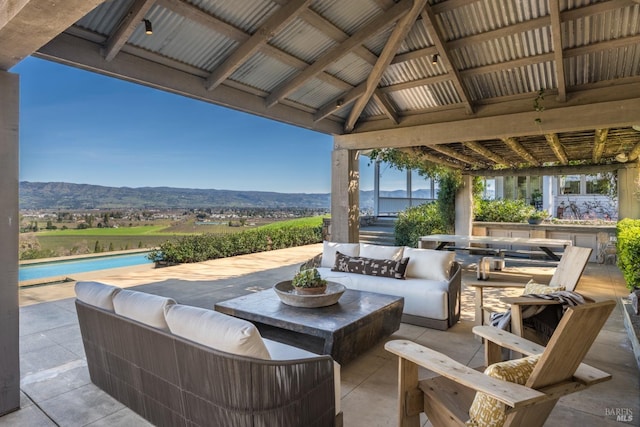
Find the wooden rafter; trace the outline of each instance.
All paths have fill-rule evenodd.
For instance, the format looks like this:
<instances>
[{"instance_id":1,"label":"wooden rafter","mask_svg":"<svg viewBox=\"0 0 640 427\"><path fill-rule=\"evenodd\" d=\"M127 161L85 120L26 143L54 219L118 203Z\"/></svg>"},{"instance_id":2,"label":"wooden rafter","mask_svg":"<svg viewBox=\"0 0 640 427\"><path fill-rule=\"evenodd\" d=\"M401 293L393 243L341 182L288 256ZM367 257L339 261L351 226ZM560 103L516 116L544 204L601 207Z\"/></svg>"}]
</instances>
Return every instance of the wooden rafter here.
<instances>
[{"instance_id":1,"label":"wooden rafter","mask_svg":"<svg viewBox=\"0 0 640 427\"><path fill-rule=\"evenodd\" d=\"M552 133L554 134L545 134L545 137L550 147L561 164L566 165L568 164L568 160L567 155L559 140L558 134Z\"/></svg>"},{"instance_id":2,"label":"wooden rafter","mask_svg":"<svg viewBox=\"0 0 640 427\"><path fill-rule=\"evenodd\" d=\"M433 145L428 147L450 157L460 161L471 165L472 166L481 166L483 162L480 162L476 159L459 152L445 145Z\"/></svg>"},{"instance_id":3,"label":"wooden rafter","mask_svg":"<svg viewBox=\"0 0 640 427\"><path fill-rule=\"evenodd\" d=\"M366 86L364 94L358 98L350 111L344 127L346 132L351 132L353 129L357 120L374 93L384 73L398 50L399 46L405 39L410 30L415 23L416 19L425 5L427 0L414 0L412 7L396 24L381 53L378 60L369 74L366 81Z\"/></svg>"},{"instance_id":4,"label":"wooden rafter","mask_svg":"<svg viewBox=\"0 0 640 427\"><path fill-rule=\"evenodd\" d=\"M527 162L532 165L539 166L540 162L532 155L526 149L516 138L512 137L508 137L501 140L513 151Z\"/></svg>"},{"instance_id":5,"label":"wooden rafter","mask_svg":"<svg viewBox=\"0 0 640 427\"><path fill-rule=\"evenodd\" d=\"M311 9L307 8L300 16L306 22L337 42L340 43L349 38L349 35L329 21ZM357 55L371 65L375 64L377 60L377 56L363 45L359 45L352 52Z\"/></svg>"},{"instance_id":6,"label":"wooden rafter","mask_svg":"<svg viewBox=\"0 0 640 427\"><path fill-rule=\"evenodd\" d=\"M562 33L561 29L560 12L559 0L549 0L549 9L551 20L551 29L554 55L557 86L558 93L557 98L559 102L566 102L566 83L564 69L563 48Z\"/></svg>"},{"instance_id":7,"label":"wooden rafter","mask_svg":"<svg viewBox=\"0 0 640 427\"><path fill-rule=\"evenodd\" d=\"M454 163L442 158L438 157L426 152L418 147L414 147L412 148L402 148L398 150L411 154L417 154L422 158L432 163L440 164L447 167L454 169L462 169L462 165Z\"/></svg>"},{"instance_id":8,"label":"wooden rafter","mask_svg":"<svg viewBox=\"0 0 640 427\"><path fill-rule=\"evenodd\" d=\"M352 103L364 93L366 87L365 82L351 89L347 94L342 94L327 103L320 108L318 110L314 115L314 123L330 115Z\"/></svg>"},{"instance_id":9,"label":"wooden rafter","mask_svg":"<svg viewBox=\"0 0 640 427\"><path fill-rule=\"evenodd\" d=\"M595 131L594 142L593 153L592 157L593 163L599 163L603 154L607 140L608 133L609 129L596 129Z\"/></svg>"},{"instance_id":10,"label":"wooden rafter","mask_svg":"<svg viewBox=\"0 0 640 427\"><path fill-rule=\"evenodd\" d=\"M410 9L411 3L409 0L402 0L383 14L379 15L346 40L330 49L326 54L319 58L312 64L290 80L285 82L276 88L266 99L265 104L269 108L304 84L307 81L323 71L327 67L331 64L344 56L373 36L377 34L402 17Z\"/></svg>"},{"instance_id":11,"label":"wooden rafter","mask_svg":"<svg viewBox=\"0 0 640 427\"><path fill-rule=\"evenodd\" d=\"M509 166L510 162L505 159L501 156L497 154L486 148L479 143L475 141L467 141L463 143L463 144L474 151L497 164L503 166Z\"/></svg>"},{"instance_id":12,"label":"wooden rafter","mask_svg":"<svg viewBox=\"0 0 640 427\"><path fill-rule=\"evenodd\" d=\"M452 76L452 81L455 88L466 109L467 114L473 114L474 110L470 100L471 98L464 84L458 71L453 65L449 52L446 46L444 37L437 24L436 18L430 6L426 4L422 13L422 21L427 31L431 36L436 47L440 58L448 74Z\"/></svg>"},{"instance_id":13,"label":"wooden rafter","mask_svg":"<svg viewBox=\"0 0 640 427\"><path fill-rule=\"evenodd\" d=\"M243 43L220 65L215 69L207 79L205 86L208 90L213 90L225 80L234 72L251 56L256 52L271 39L282 29L307 8L311 0L292 0L271 15L255 33L247 40Z\"/></svg>"},{"instance_id":14,"label":"wooden rafter","mask_svg":"<svg viewBox=\"0 0 640 427\"><path fill-rule=\"evenodd\" d=\"M239 43L243 43L251 37L251 35L217 18L194 6L180 0L156 0L157 4L201 25L214 30ZM281 50L269 44L262 44L259 51L292 67L301 70L307 68L309 64L288 53ZM351 90L354 87L328 73L323 72L317 75L318 80L319 79L345 91Z\"/></svg>"},{"instance_id":15,"label":"wooden rafter","mask_svg":"<svg viewBox=\"0 0 640 427\"><path fill-rule=\"evenodd\" d=\"M394 108L391 104L387 98L385 94L378 90L375 90L372 95L372 97L374 100L384 112L387 117L396 125L400 122L397 114Z\"/></svg>"},{"instance_id":16,"label":"wooden rafter","mask_svg":"<svg viewBox=\"0 0 640 427\"><path fill-rule=\"evenodd\" d=\"M634 161L638 159L640 156L640 142L633 147L628 156L628 158L630 161ZM639 1L640 3L640 0L638 0Z\"/></svg>"},{"instance_id":17,"label":"wooden rafter","mask_svg":"<svg viewBox=\"0 0 640 427\"><path fill-rule=\"evenodd\" d=\"M146 14L156 1L152 0L136 0L127 13L117 29L105 42L104 54L105 60L110 61L115 57L144 18Z\"/></svg>"}]
</instances>

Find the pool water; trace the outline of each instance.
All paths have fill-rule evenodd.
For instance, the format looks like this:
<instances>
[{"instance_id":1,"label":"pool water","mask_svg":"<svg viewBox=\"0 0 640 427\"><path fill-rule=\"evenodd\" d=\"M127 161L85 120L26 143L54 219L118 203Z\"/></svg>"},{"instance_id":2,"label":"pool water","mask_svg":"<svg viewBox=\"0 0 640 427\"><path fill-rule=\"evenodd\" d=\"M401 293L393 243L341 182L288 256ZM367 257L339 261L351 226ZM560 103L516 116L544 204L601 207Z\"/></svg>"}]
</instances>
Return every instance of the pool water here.
<instances>
[{"instance_id":1,"label":"pool water","mask_svg":"<svg viewBox=\"0 0 640 427\"><path fill-rule=\"evenodd\" d=\"M19 282L52 277L67 276L74 273L81 273L114 268L140 265L153 263L147 257L147 252L141 253L122 255L115 255L64 261L55 261L40 263L21 265L19 269Z\"/></svg>"}]
</instances>

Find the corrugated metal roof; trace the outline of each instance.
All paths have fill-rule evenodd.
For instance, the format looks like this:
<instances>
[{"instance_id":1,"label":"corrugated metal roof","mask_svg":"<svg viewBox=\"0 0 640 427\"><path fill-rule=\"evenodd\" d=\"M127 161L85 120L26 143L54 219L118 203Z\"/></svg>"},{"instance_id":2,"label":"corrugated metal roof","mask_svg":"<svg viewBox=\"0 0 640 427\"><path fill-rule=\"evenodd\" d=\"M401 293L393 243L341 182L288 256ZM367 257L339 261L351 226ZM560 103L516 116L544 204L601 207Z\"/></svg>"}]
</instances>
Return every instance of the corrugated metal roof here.
<instances>
[{"instance_id":1,"label":"corrugated metal roof","mask_svg":"<svg viewBox=\"0 0 640 427\"><path fill-rule=\"evenodd\" d=\"M430 58L423 57L395 64L390 65L386 70L379 85L383 87L401 83L415 81L427 77L435 76L445 73L442 69L442 65L433 65Z\"/></svg>"},{"instance_id":2,"label":"corrugated metal roof","mask_svg":"<svg viewBox=\"0 0 640 427\"><path fill-rule=\"evenodd\" d=\"M109 35L115 31L123 17L133 4L134 0L115 0L105 2L96 7L92 12L81 19L75 25L84 28L102 35Z\"/></svg>"},{"instance_id":3,"label":"corrugated metal roof","mask_svg":"<svg viewBox=\"0 0 640 427\"><path fill-rule=\"evenodd\" d=\"M279 48L308 63L310 63L314 61L325 52L337 44L334 40L301 19L296 19L280 33L270 40L270 44Z\"/></svg>"},{"instance_id":4,"label":"corrugated metal roof","mask_svg":"<svg viewBox=\"0 0 640 427\"><path fill-rule=\"evenodd\" d=\"M253 34L273 12L281 7L274 2L269 0L188 0L188 2L229 24L241 29L249 34Z\"/></svg>"},{"instance_id":5,"label":"corrugated metal roof","mask_svg":"<svg viewBox=\"0 0 640 427\"><path fill-rule=\"evenodd\" d=\"M448 105L460 103L461 99L456 92L453 84L449 81L427 86L421 86L413 88L396 91L389 93L389 97L398 108L398 110L404 112L416 110L423 110Z\"/></svg>"},{"instance_id":6,"label":"corrugated metal roof","mask_svg":"<svg viewBox=\"0 0 640 427\"><path fill-rule=\"evenodd\" d=\"M239 67L230 77L230 79L268 92L272 91L277 85L289 78L299 71L294 68L289 66L267 55L258 52Z\"/></svg>"},{"instance_id":7,"label":"corrugated metal roof","mask_svg":"<svg viewBox=\"0 0 640 427\"><path fill-rule=\"evenodd\" d=\"M357 55L352 53L349 53L336 61L327 68L327 72L352 85L357 85L366 79L372 69L372 65L367 62Z\"/></svg>"},{"instance_id":8,"label":"corrugated metal roof","mask_svg":"<svg viewBox=\"0 0 640 427\"><path fill-rule=\"evenodd\" d=\"M380 8L371 0L351 0L347 1L341 0L325 1L321 0L317 0L312 3L311 8L348 34L352 35L361 27L380 13Z\"/></svg>"},{"instance_id":9,"label":"corrugated metal roof","mask_svg":"<svg viewBox=\"0 0 640 427\"><path fill-rule=\"evenodd\" d=\"M313 79L295 91L286 98L304 105L314 108L319 108L333 99L342 93L341 91L333 86L318 79Z\"/></svg>"}]
</instances>

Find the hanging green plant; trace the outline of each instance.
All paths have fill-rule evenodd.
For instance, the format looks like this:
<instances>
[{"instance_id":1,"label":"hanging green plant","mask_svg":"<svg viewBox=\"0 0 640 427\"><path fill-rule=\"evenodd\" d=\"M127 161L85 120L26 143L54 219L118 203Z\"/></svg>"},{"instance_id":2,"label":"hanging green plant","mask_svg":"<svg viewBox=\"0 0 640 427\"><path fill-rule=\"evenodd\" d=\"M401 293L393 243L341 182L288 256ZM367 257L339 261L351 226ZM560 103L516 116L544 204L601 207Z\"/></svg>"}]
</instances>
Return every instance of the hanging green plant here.
<instances>
[{"instance_id":1,"label":"hanging green plant","mask_svg":"<svg viewBox=\"0 0 640 427\"><path fill-rule=\"evenodd\" d=\"M545 109L544 104L543 106L542 101L544 101L544 94L545 90L541 89L537 92L537 96L534 100L534 110L539 113L543 112ZM535 123L540 124L542 123L542 118L538 117L534 119Z\"/></svg>"}]
</instances>

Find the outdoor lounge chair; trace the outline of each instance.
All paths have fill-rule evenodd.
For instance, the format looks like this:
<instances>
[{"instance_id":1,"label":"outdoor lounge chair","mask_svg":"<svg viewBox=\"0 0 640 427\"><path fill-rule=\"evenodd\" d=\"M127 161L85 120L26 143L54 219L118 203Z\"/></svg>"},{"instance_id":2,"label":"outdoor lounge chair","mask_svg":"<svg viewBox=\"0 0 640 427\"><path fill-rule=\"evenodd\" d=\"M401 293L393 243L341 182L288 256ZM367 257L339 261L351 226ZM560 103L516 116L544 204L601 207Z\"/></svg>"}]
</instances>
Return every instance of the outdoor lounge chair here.
<instances>
[{"instance_id":1,"label":"outdoor lounge chair","mask_svg":"<svg viewBox=\"0 0 640 427\"><path fill-rule=\"evenodd\" d=\"M552 288L563 287L567 291L574 292L588 262L592 249L581 247L571 246L566 248L560 261L548 285ZM491 311L485 307L483 293L487 289L525 288L526 283L481 281L469 281L465 285L475 287L475 315L476 325L489 324L487 320ZM511 313L511 332L523 337L524 329L522 319L522 310L524 306L539 305L558 305L558 301L526 297L510 297L502 300L510 305Z\"/></svg>"},{"instance_id":2,"label":"outdoor lounge chair","mask_svg":"<svg viewBox=\"0 0 640 427\"><path fill-rule=\"evenodd\" d=\"M418 427L420 422L419 413L424 412L433 426L465 426L465 422L470 419L479 426L494 425L535 427L543 425L560 397L611 379L611 375L581 363L616 304L613 300L602 302L571 307L566 312L547 346L543 347L497 328L489 326L474 326L473 332L485 340L485 357L488 368L483 373L461 364L438 352L407 340L396 340L386 343L385 349L399 356L398 384L399 414L399 425L405 427ZM524 354L529 357L499 363L502 347ZM423 380L417 379L419 365L441 376Z\"/></svg>"}]
</instances>

